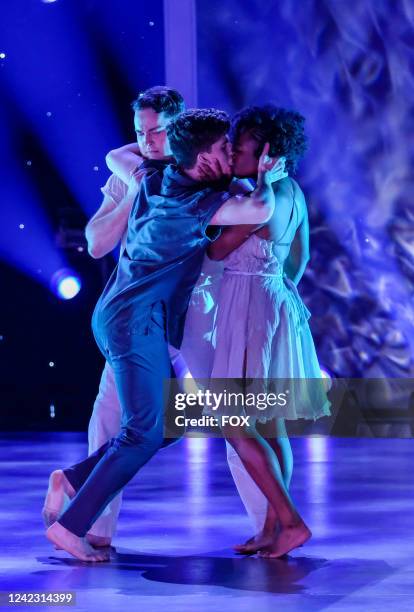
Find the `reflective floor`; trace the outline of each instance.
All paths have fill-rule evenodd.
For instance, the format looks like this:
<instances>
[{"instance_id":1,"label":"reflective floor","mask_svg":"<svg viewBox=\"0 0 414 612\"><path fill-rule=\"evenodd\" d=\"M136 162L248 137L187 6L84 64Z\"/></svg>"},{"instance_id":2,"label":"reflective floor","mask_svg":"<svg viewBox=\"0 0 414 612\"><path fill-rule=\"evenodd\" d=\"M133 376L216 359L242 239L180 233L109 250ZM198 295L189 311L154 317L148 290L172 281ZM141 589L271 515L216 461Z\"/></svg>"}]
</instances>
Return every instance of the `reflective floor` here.
<instances>
[{"instance_id":1,"label":"reflective floor","mask_svg":"<svg viewBox=\"0 0 414 612\"><path fill-rule=\"evenodd\" d=\"M67 609L109 611L138 610L146 612L169 611L282 611L351 610L404 612L414 610L414 443L406 439L294 439L293 444L296 462L292 488L293 497L313 533L312 540L285 560L265 560L254 557L242 558L234 555L230 547L251 535L250 528L227 468L223 440L186 440L159 453L127 487L117 535L114 541L117 551L110 563L88 566L51 547L45 538L40 513L49 472L82 458L86 448L85 436L78 434L23 434L3 435L0 441L1 477L1 528L0 591L76 591L76 606Z\"/></svg>"}]
</instances>

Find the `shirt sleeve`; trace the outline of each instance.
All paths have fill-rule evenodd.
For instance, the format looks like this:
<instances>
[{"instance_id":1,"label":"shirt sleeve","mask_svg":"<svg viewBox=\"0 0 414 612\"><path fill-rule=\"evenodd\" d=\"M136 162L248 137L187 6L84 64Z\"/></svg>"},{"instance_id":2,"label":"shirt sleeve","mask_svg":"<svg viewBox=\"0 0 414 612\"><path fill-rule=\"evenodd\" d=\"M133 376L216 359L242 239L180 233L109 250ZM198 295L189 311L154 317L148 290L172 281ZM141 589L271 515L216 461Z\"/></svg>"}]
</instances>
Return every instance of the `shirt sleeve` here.
<instances>
[{"instance_id":1,"label":"shirt sleeve","mask_svg":"<svg viewBox=\"0 0 414 612\"><path fill-rule=\"evenodd\" d=\"M100 189L104 196L105 195L110 197L115 203L118 206L127 193L128 187L119 177L114 174L112 174L108 179L104 186Z\"/></svg>"}]
</instances>

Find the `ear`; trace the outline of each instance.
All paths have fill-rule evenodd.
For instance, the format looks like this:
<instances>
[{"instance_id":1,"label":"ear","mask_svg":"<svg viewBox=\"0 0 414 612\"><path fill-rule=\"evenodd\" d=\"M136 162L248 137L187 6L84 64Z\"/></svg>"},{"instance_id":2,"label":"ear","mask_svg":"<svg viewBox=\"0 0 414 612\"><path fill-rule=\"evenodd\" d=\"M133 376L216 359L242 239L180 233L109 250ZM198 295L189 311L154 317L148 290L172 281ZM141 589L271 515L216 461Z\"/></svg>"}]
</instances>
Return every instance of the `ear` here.
<instances>
[{"instance_id":1,"label":"ear","mask_svg":"<svg viewBox=\"0 0 414 612\"><path fill-rule=\"evenodd\" d=\"M199 152L197 156L197 163L202 163L207 164L211 161L210 154L206 152Z\"/></svg>"}]
</instances>

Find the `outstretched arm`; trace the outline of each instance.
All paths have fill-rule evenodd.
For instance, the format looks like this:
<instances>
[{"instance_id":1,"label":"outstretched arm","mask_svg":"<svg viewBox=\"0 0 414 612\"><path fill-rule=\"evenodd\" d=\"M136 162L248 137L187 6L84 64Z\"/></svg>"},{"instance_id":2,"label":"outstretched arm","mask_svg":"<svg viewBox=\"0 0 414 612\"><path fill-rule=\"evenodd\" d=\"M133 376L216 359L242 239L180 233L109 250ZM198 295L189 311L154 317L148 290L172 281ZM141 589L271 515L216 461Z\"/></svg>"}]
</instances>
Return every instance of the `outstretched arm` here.
<instances>
[{"instance_id":1,"label":"outstretched arm","mask_svg":"<svg viewBox=\"0 0 414 612\"><path fill-rule=\"evenodd\" d=\"M134 142L112 150L107 154L105 158L108 168L124 182L128 185L131 176L138 166L142 163L143 159L138 144Z\"/></svg>"}]
</instances>

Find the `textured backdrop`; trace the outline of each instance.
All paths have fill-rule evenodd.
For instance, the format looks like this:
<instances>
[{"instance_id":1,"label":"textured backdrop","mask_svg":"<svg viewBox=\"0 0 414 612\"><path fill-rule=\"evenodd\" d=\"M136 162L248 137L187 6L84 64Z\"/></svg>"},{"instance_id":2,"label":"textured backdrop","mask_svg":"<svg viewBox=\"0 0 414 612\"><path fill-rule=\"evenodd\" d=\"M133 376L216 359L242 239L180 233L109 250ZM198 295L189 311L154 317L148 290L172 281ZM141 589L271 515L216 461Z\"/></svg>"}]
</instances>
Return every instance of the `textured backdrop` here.
<instances>
[{"instance_id":1,"label":"textured backdrop","mask_svg":"<svg viewBox=\"0 0 414 612\"><path fill-rule=\"evenodd\" d=\"M413 137L414 4L407 1L363 0L356 2L333 0L272 1L268 0L213 0L208 3L198 0L199 104L222 107L231 112L247 104L259 104L269 101L297 109L306 116L310 146L297 177L308 199L312 229L311 237L312 259L302 287L302 293L313 314L312 326L322 363L336 374L344 376L405 376L413 374L412 356L414 312L413 302L414 262Z\"/></svg>"}]
</instances>

